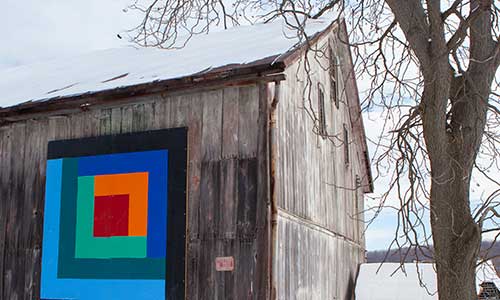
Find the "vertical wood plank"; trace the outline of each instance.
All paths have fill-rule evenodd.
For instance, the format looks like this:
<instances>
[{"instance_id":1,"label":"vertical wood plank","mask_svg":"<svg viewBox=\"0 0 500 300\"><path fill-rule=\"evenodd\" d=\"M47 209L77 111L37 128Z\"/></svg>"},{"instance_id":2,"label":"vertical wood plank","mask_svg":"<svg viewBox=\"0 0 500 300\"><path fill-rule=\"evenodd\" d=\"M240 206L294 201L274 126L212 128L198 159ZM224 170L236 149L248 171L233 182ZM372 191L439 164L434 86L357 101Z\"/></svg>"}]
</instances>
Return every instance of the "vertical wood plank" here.
<instances>
[{"instance_id":1,"label":"vertical wood plank","mask_svg":"<svg viewBox=\"0 0 500 300\"><path fill-rule=\"evenodd\" d=\"M144 118L144 131L148 131L154 129L156 102L154 102L148 101L148 102L144 104L144 108L143 112ZM156 96L152 96L152 99L158 99L158 97Z\"/></svg>"},{"instance_id":2,"label":"vertical wood plank","mask_svg":"<svg viewBox=\"0 0 500 300\"><path fill-rule=\"evenodd\" d=\"M132 131L134 132L145 131L147 126L147 118L145 114L145 108L146 104L142 103L138 104L133 105L132 110Z\"/></svg>"},{"instance_id":3,"label":"vertical wood plank","mask_svg":"<svg viewBox=\"0 0 500 300\"><path fill-rule=\"evenodd\" d=\"M217 242L217 251L216 256L232 256L237 258L236 245L236 230L238 199L238 175L239 161L235 159L222 160L220 184L221 183L221 195L220 205L215 208L219 211L218 227L217 230L218 235ZM234 299L235 288L238 286L234 272L217 272L216 276L218 295L218 299ZM239 267L239 262L237 259L236 263Z\"/></svg>"},{"instance_id":4,"label":"vertical wood plank","mask_svg":"<svg viewBox=\"0 0 500 300\"><path fill-rule=\"evenodd\" d=\"M22 223L25 193L23 184L25 169L25 153L23 144L27 135L25 122L21 122L13 125L14 132L12 139L11 147L8 151L17 155L10 155L10 164L11 168L9 173L10 181L10 189L9 198L17 201L10 201L7 206L8 212L6 232L9 236L6 241L6 254L4 258L4 281L5 295L6 299L22 299L24 289L25 277L16 275L24 273L23 241Z\"/></svg>"},{"instance_id":5,"label":"vertical wood plank","mask_svg":"<svg viewBox=\"0 0 500 300\"><path fill-rule=\"evenodd\" d=\"M25 146L25 166L27 167L24 176L24 185L25 189L24 200L24 208L22 221L23 231L23 243L25 267L25 281L23 293L25 299L34 299L39 298L39 292L42 227L42 215L44 199L44 184L45 164L47 141L47 137L44 133L44 128L47 128L48 120L42 120L40 121L27 121L27 131L31 136L27 136Z\"/></svg>"},{"instance_id":6,"label":"vertical wood plank","mask_svg":"<svg viewBox=\"0 0 500 300\"><path fill-rule=\"evenodd\" d=\"M99 134L102 135L107 135L111 134L112 130L111 125L112 124L111 117L112 109L102 109L100 112L100 117L99 115L100 121ZM74 139L77 136L73 136Z\"/></svg>"},{"instance_id":7,"label":"vertical wood plank","mask_svg":"<svg viewBox=\"0 0 500 300\"><path fill-rule=\"evenodd\" d=\"M5 289L5 280L6 268L5 263L7 254L6 251L7 241L10 237L7 233L7 227L9 200L9 192L10 186L9 179L10 179L9 175L11 167L9 158L12 138L12 131L11 126L5 126L4 128L0 127L0 159L2 163L2 167L0 169L0 274L2 275L0 279L0 298L5 299L7 291Z\"/></svg>"},{"instance_id":8,"label":"vertical wood plank","mask_svg":"<svg viewBox=\"0 0 500 300\"><path fill-rule=\"evenodd\" d=\"M154 121L154 128L156 129L169 128L170 118L170 110L171 98L162 95L161 97L160 95L158 101L155 102Z\"/></svg>"},{"instance_id":9,"label":"vertical wood plank","mask_svg":"<svg viewBox=\"0 0 500 300\"><path fill-rule=\"evenodd\" d=\"M239 257L237 261L238 266L236 270L236 280L238 284L238 288L237 299L255 299L254 281L255 271L256 266L254 262L255 250L256 229L257 189L257 159L249 159L245 160L241 159L239 164L238 177L238 188L237 237L239 241Z\"/></svg>"},{"instance_id":10,"label":"vertical wood plank","mask_svg":"<svg viewBox=\"0 0 500 300\"><path fill-rule=\"evenodd\" d=\"M111 131L110 129L111 134L117 134L121 133L122 109L123 108L118 107L116 108L112 108L111 111L111 120L110 118L111 126Z\"/></svg>"},{"instance_id":11,"label":"vertical wood plank","mask_svg":"<svg viewBox=\"0 0 500 300\"><path fill-rule=\"evenodd\" d=\"M258 115L257 138L257 171L256 214L256 276L255 280L256 296L257 299L265 299L269 298L270 266L270 246L271 232L268 212L270 212L270 173L269 150L269 124L270 116L269 105L272 100L273 94L269 91L269 87L267 83L263 83L258 86Z\"/></svg>"},{"instance_id":12,"label":"vertical wood plank","mask_svg":"<svg viewBox=\"0 0 500 300\"><path fill-rule=\"evenodd\" d=\"M189 100L189 109L184 113L188 116L185 125L179 124L181 126L188 126L188 153L189 157L188 178L189 195L188 202L188 223L188 247L191 251L187 253L188 259L194 263L190 265L193 268L187 270L187 289L191 299L199 299L199 283L198 279L201 248L199 237L200 217L200 208L201 194L200 190L201 172L201 151L202 121L203 103L199 94L191 94Z\"/></svg>"},{"instance_id":13,"label":"vertical wood plank","mask_svg":"<svg viewBox=\"0 0 500 300\"><path fill-rule=\"evenodd\" d=\"M238 177L239 161L234 159L222 161L221 179L221 205L217 208L219 211L220 217L218 225L218 231L222 239L235 239L236 235L237 214L237 210L239 202L238 183Z\"/></svg>"},{"instance_id":14,"label":"vertical wood plank","mask_svg":"<svg viewBox=\"0 0 500 300\"><path fill-rule=\"evenodd\" d=\"M239 144L239 87L231 87L223 90L222 124L222 158L230 158L238 156Z\"/></svg>"},{"instance_id":15,"label":"vertical wood plank","mask_svg":"<svg viewBox=\"0 0 500 300\"><path fill-rule=\"evenodd\" d=\"M133 124L132 126L133 120L133 106L129 105L128 106L122 107L122 114L121 129L123 133L128 132L132 132L133 130Z\"/></svg>"},{"instance_id":16,"label":"vertical wood plank","mask_svg":"<svg viewBox=\"0 0 500 300\"><path fill-rule=\"evenodd\" d=\"M217 227L218 238L216 243L217 251L216 256L230 256L237 257L236 240L236 227L238 200L238 193L237 189L239 160L238 162L239 136L239 87L230 87L223 89L222 118L222 135L221 139L222 145L221 184L221 194L220 205L216 207L219 213L219 217ZM217 292L217 299L234 299L237 285L235 272L216 272Z\"/></svg>"},{"instance_id":17,"label":"vertical wood plank","mask_svg":"<svg viewBox=\"0 0 500 300\"><path fill-rule=\"evenodd\" d=\"M199 217L204 226L200 227L200 236L202 243L203 250L200 257L199 280L199 295L200 299L215 299L215 270L213 260L216 234L215 231L215 216L214 205L219 201L220 195L220 163L217 161L202 162L201 170L200 203L200 210L204 213Z\"/></svg>"},{"instance_id":18,"label":"vertical wood plank","mask_svg":"<svg viewBox=\"0 0 500 300\"><path fill-rule=\"evenodd\" d=\"M257 153L257 136L258 130L256 130L258 123L259 93L256 86L239 87L239 153L240 157L256 157Z\"/></svg>"},{"instance_id":19,"label":"vertical wood plank","mask_svg":"<svg viewBox=\"0 0 500 300\"><path fill-rule=\"evenodd\" d=\"M187 125L187 113L191 107L190 100L191 98L187 95L183 96L176 96L171 98L170 120L169 127L181 127Z\"/></svg>"},{"instance_id":20,"label":"vertical wood plank","mask_svg":"<svg viewBox=\"0 0 500 300\"><path fill-rule=\"evenodd\" d=\"M220 160L222 155L222 107L223 99L221 90L217 90L203 93L202 97L204 102L203 111L202 150L202 160L205 161Z\"/></svg>"}]
</instances>

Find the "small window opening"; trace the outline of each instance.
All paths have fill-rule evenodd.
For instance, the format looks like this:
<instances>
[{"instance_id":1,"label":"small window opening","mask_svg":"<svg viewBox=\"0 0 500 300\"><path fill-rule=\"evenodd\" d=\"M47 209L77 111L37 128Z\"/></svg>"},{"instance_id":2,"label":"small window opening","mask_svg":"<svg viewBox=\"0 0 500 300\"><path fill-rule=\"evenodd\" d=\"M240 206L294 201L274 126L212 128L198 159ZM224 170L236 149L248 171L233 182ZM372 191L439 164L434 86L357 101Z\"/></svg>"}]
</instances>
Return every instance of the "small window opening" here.
<instances>
[{"instance_id":1,"label":"small window opening","mask_svg":"<svg viewBox=\"0 0 500 300\"><path fill-rule=\"evenodd\" d=\"M346 123L345 125L344 123L343 127L344 135L344 145L345 163L346 165L349 164L350 160L349 153L349 134Z\"/></svg>"},{"instance_id":2,"label":"small window opening","mask_svg":"<svg viewBox=\"0 0 500 300\"><path fill-rule=\"evenodd\" d=\"M319 134L323 137L325 138L327 136L326 123L325 108L324 93L322 89L320 84L318 84L318 112L319 130Z\"/></svg>"},{"instance_id":3,"label":"small window opening","mask_svg":"<svg viewBox=\"0 0 500 300\"><path fill-rule=\"evenodd\" d=\"M356 175L355 178L355 183L356 189L361 187L362 184L361 179L359 175Z\"/></svg>"},{"instance_id":4,"label":"small window opening","mask_svg":"<svg viewBox=\"0 0 500 300\"><path fill-rule=\"evenodd\" d=\"M339 65L337 56L334 53L332 45L330 43L329 48L329 62L330 84L330 92L332 101L334 102L337 109L339 108L338 84L338 65Z\"/></svg>"}]
</instances>

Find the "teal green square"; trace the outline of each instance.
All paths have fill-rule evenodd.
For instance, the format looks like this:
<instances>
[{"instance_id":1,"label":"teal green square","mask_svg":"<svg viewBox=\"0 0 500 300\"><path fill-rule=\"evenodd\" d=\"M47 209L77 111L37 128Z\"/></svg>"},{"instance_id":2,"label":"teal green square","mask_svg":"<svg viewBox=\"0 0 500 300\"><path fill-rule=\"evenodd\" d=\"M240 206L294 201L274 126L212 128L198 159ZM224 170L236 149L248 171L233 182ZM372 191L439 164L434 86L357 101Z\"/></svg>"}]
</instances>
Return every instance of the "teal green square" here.
<instances>
[{"instance_id":1,"label":"teal green square","mask_svg":"<svg viewBox=\"0 0 500 300\"><path fill-rule=\"evenodd\" d=\"M93 236L94 204L94 176L78 176L77 201L76 230L75 245L75 258L145 258L147 254L147 237L143 236L128 236L96 237Z\"/></svg>"}]
</instances>

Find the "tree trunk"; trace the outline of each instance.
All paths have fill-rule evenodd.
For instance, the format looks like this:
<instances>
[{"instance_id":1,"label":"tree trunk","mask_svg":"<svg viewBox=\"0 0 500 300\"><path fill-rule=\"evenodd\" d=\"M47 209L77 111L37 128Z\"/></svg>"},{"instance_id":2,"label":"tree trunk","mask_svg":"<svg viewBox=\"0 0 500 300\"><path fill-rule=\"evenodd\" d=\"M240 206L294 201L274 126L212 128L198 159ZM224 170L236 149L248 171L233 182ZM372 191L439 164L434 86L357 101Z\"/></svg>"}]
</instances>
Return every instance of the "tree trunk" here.
<instances>
[{"instance_id":1,"label":"tree trunk","mask_svg":"<svg viewBox=\"0 0 500 300\"><path fill-rule=\"evenodd\" d=\"M432 177L430 199L431 221L438 281L438 292L440 300L477 299L475 274L481 239L481 229L472 216L471 212L469 195L471 176L475 159L479 150L486 120L486 101L477 91L479 86L489 87L487 83L490 78L484 76L481 85L476 85L473 92L470 86L460 78L453 78L451 84L444 87L453 94L441 100L435 99L426 103L439 103L450 100L452 108L447 119L433 117L434 109L425 110L427 123L424 128L431 164L431 171ZM441 84L428 85L432 96L444 94L442 89L439 93L432 90L444 88ZM445 125L445 135L440 135L434 131ZM462 86L461 92L457 93L455 86ZM436 126L435 119L443 123ZM445 76L443 71L440 76ZM445 110L441 110L441 116Z\"/></svg>"},{"instance_id":2,"label":"tree trunk","mask_svg":"<svg viewBox=\"0 0 500 300\"><path fill-rule=\"evenodd\" d=\"M480 246L480 231L470 214L468 186L469 180L455 174L454 179L448 182L433 181L431 191L431 223L433 235L435 258L437 269L439 300L477 299L475 276L476 262ZM458 171L456 167L448 170Z\"/></svg>"},{"instance_id":3,"label":"tree trunk","mask_svg":"<svg viewBox=\"0 0 500 300\"><path fill-rule=\"evenodd\" d=\"M439 300L477 299L475 280L476 262L480 247L481 236L479 227L472 217L469 198L470 178L484 128L485 116L481 97L468 95L465 88L459 95L454 89L457 79L451 76L448 62L438 59L439 55L433 55L435 63L427 73L422 102L422 117L424 129L424 135L430 159L432 180L430 197L431 223L434 246L434 256L437 268ZM446 113L449 100L452 104L451 119ZM452 90L454 97L449 94Z\"/></svg>"}]
</instances>

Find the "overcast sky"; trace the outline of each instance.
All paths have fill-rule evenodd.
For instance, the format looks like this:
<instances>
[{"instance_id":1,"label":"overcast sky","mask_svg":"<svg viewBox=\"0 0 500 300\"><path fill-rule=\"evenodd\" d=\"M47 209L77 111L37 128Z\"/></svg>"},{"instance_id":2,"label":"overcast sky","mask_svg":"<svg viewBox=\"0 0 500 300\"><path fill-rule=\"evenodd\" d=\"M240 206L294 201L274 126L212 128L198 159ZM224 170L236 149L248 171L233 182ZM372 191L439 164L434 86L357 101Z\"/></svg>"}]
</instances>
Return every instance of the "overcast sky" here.
<instances>
[{"instance_id":1,"label":"overcast sky","mask_svg":"<svg viewBox=\"0 0 500 300\"><path fill-rule=\"evenodd\" d=\"M35 62L41 60L66 57L93 50L111 48L126 45L128 41L118 38L117 34L133 27L139 20L136 14L124 11L131 0L48 0L41 1L33 0L20 1L16 0L3 0L0 12L0 24L2 31L0 42L0 68L2 68Z\"/></svg>"},{"instance_id":2,"label":"overcast sky","mask_svg":"<svg viewBox=\"0 0 500 300\"><path fill-rule=\"evenodd\" d=\"M130 45L125 38L120 40L116 34L126 35L125 31L135 26L140 20L140 16L126 9L132 0L47 0L43 1L35 0L3 0L2 7L0 11L0 27L3 33L0 40L0 68L7 68L52 59L61 59L90 51ZM387 211L380 216L372 226L368 229L366 237L368 250L385 248L393 237L396 220L391 212ZM373 118L365 121L368 136L375 140L381 128L381 119ZM383 191L387 182L381 181L375 185L376 190Z\"/></svg>"}]
</instances>

